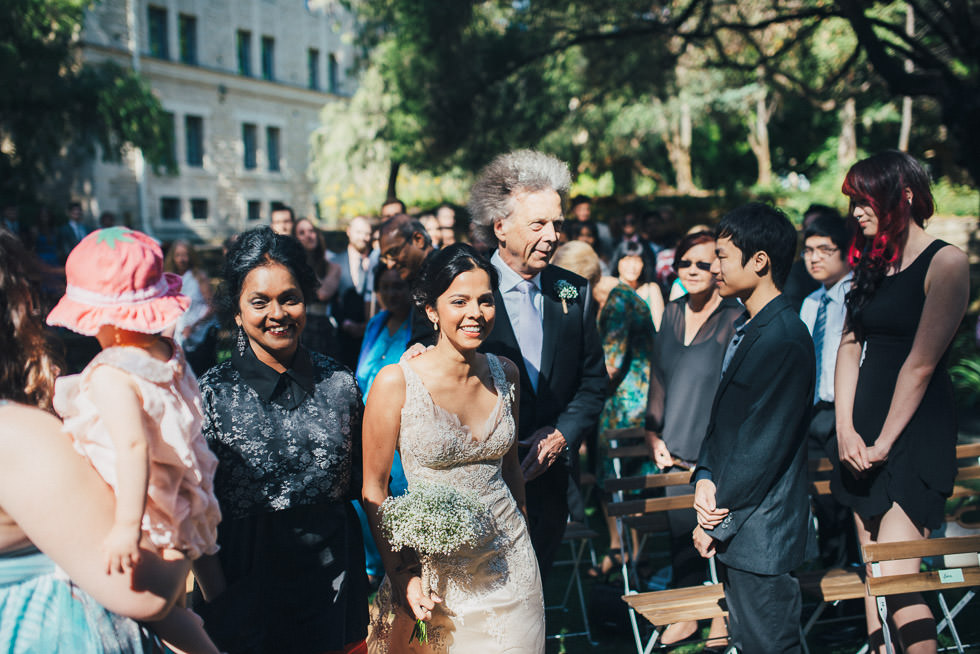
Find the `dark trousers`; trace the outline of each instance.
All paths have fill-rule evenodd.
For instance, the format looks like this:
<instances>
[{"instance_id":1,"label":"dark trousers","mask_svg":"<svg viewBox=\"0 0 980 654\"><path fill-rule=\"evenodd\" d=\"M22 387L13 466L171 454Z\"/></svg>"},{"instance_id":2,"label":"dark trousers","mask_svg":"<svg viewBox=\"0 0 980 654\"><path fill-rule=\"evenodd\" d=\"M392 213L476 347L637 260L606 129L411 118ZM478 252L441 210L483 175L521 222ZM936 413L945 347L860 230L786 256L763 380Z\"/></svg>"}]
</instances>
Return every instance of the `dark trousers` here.
<instances>
[{"instance_id":1,"label":"dark trousers","mask_svg":"<svg viewBox=\"0 0 980 654\"><path fill-rule=\"evenodd\" d=\"M563 538L568 518L567 487L569 478L568 467L560 459L542 475L526 484L526 499L530 537L538 561L542 582L547 578Z\"/></svg>"},{"instance_id":2,"label":"dark trousers","mask_svg":"<svg viewBox=\"0 0 980 654\"><path fill-rule=\"evenodd\" d=\"M788 573L777 575L761 575L728 567L718 562L717 568L720 580L724 585L725 596L729 612L729 628L732 644L746 654L777 654L801 652L800 628L801 596L797 579Z\"/></svg>"},{"instance_id":3,"label":"dark trousers","mask_svg":"<svg viewBox=\"0 0 980 654\"><path fill-rule=\"evenodd\" d=\"M812 495L812 505L818 528L818 542L821 565L826 568L841 567L860 562L855 527L851 511L829 495ZM820 401L814 408L808 434L808 455L811 460L826 457L833 462L838 458L836 436L834 404ZM811 483L815 478L813 472L808 472Z\"/></svg>"}]
</instances>

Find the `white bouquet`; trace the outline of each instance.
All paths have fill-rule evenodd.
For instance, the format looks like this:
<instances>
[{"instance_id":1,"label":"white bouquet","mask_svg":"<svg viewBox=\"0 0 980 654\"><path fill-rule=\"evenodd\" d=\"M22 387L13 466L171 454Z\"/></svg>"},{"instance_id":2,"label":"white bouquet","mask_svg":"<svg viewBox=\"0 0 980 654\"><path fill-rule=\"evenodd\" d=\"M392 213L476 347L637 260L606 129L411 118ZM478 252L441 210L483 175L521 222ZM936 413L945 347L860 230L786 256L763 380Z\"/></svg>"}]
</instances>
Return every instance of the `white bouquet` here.
<instances>
[{"instance_id":1,"label":"white bouquet","mask_svg":"<svg viewBox=\"0 0 980 654\"><path fill-rule=\"evenodd\" d=\"M422 592L427 596L431 591L431 562L436 557L450 555L467 545L474 546L482 543L488 533L490 525L488 511L475 492L459 490L449 485L425 481L419 481L411 485L407 493L400 496L387 498L380 507L381 525L393 549L411 548L419 555L422 566ZM417 635L421 642L427 642L426 623L418 619L410 641Z\"/></svg>"}]
</instances>

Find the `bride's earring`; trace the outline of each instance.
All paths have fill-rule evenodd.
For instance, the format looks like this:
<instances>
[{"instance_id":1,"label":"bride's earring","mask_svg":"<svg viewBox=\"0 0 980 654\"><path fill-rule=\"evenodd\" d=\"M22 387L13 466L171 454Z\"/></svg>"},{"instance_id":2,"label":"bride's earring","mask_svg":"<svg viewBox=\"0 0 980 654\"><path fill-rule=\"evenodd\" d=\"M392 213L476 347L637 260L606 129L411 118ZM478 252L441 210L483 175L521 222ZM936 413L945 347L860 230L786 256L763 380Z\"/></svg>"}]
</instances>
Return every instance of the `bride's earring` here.
<instances>
[{"instance_id":1,"label":"bride's earring","mask_svg":"<svg viewBox=\"0 0 980 654\"><path fill-rule=\"evenodd\" d=\"M433 328L435 332L438 332L439 326L438 328L438 323L437 321L433 321Z\"/></svg>"}]
</instances>

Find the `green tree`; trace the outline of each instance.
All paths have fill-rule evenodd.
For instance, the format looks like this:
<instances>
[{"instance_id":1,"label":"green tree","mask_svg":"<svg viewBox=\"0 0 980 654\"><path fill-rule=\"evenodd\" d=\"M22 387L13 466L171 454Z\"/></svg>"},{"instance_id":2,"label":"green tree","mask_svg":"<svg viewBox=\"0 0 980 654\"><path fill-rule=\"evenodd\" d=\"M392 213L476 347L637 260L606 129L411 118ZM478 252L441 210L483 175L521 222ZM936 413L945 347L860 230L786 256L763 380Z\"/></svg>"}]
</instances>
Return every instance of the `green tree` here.
<instances>
[{"instance_id":1,"label":"green tree","mask_svg":"<svg viewBox=\"0 0 980 654\"><path fill-rule=\"evenodd\" d=\"M0 177L4 194L30 198L41 183L53 175L56 164L79 157L91 156L98 145L107 159L117 157L126 143L142 148L146 161L158 168L173 168L171 134L165 112L141 77L115 64L84 64L79 61L78 40L85 9L92 0L5 0L0 5L0 78L5 82L0 98Z\"/></svg>"}]
</instances>

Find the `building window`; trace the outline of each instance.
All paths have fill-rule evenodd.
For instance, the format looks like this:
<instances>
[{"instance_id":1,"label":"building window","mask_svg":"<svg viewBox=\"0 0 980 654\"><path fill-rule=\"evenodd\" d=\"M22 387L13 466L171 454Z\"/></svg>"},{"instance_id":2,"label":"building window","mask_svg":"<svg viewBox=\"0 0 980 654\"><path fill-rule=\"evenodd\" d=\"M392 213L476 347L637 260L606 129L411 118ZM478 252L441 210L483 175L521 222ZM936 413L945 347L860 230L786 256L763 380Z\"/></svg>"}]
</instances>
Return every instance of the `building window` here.
<instances>
[{"instance_id":1,"label":"building window","mask_svg":"<svg viewBox=\"0 0 980 654\"><path fill-rule=\"evenodd\" d=\"M237 54L238 74L245 76L252 76L251 55L251 32L240 29L237 33Z\"/></svg>"},{"instance_id":2,"label":"building window","mask_svg":"<svg viewBox=\"0 0 980 654\"><path fill-rule=\"evenodd\" d=\"M268 36L263 36L261 40L261 52L262 78L268 80L275 80L274 69L274 57L275 43L273 38Z\"/></svg>"},{"instance_id":3,"label":"building window","mask_svg":"<svg viewBox=\"0 0 980 654\"><path fill-rule=\"evenodd\" d=\"M169 139L169 145L168 158L166 162L167 167L172 170L176 169L177 165L177 159L175 114L171 112L164 112L163 127L165 138Z\"/></svg>"},{"instance_id":4,"label":"building window","mask_svg":"<svg viewBox=\"0 0 980 654\"><path fill-rule=\"evenodd\" d=\"M183 63L194 65L198 64L197 55L197 25L195 16L180 14L178 26L179 36L180 59Z\"/></svg>"},{"instance_id":5,"label":"building window","mask_svg":"<svg viewBox=\"0 0 980 654\"><path fill-rule=\"evenodd\" d=\"M320 54L319 50L310 48L308 51L308 88L316 90L320 89L319 78L319 60Z\"/></svg>"},{"instance_id":6,"label":"building window","mask_svg":"<svg viewBox=\"0 0 980 654\"><path fill-rule=\"evenodd\" d=\"M160 216L162 220L169 221L176 221L180 220L180 199L176 197L162 197L160 200Z\"/></svg>"},{"instance_id":7,"label":"building window","mask_svg":"<svg viewBox=\"0 0 980 654\"><path fill-rule=\"evenodd\" d=\"M247 221L259 221L261 218L261 201L249 200L247 203Z\"/></svg>"},{"instance_id":8,"label":"building window","mask_svg":"<svg viewBox=\"0 0 980 654\"><path fill-rule=\"evenodd\" d=\"M244 152L244 157L243 162L245 170L254 170L257 166L257 128L255 124L243 123L242 130L242 137Z\"/></svg>"},{"instance_id":9,"label":"building window","mask_svg":"<svg viewBox=\"0 0 980 654\"><path fill-rule=\"evenodd\" d=\"M149 54L154 57L165 59L169 59L167 19L167 10L160 7L148 6L148 15Z\"/></svg>"},{"instance_id":10,"label":"building window","mask_svg":"<svg viewBox=\"0 0 980 654\"><path fill-rule=\"evenodd\" d=\"M199 116L187 115L185 121L186 161L188 166L197 167L203 167L204 145L203 118Z\"/></svg>"},{"instance_id":11,"label":"building window","mask_svg":"<svg viewBox=\"0 0 980 654\"><path fill-rule=\"evenodd\" d=\"M328 58L328 91L331 93L338 93L338 63L335 55L331 53Z\"/></svg>"},{"instance_id":12,"label":"building window","mask_svg":"<svg viewBox=\"0 0 980 654\"><path fill-rule=\"evenodd\" d=\"M274 172L280 171L280 129L276 127L267 127L266 131L267 141L268 169Z\"/></svg>"},{"instance_id":13,"label":"building window","mask_svg":"<svg viewBox=\"0 0 980 654\"><path fill-rule=\"evenodd\" d=\"M207 220L208 216L208 200L201 198L192 198L190 201L192 216L194 220Z\"/></svg>"}]
</instances>

